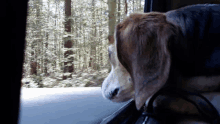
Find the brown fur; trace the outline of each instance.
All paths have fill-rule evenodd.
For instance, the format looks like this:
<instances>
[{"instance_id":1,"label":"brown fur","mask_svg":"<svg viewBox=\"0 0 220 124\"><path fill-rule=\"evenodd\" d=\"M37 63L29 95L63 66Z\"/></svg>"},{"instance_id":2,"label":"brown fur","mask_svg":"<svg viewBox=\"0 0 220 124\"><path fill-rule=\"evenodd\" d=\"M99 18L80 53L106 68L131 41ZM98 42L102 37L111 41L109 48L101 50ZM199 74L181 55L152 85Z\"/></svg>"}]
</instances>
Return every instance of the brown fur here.
<instances>
[{"instance_id":1,"label":"brown fur","mask_svg":"<svg viewBox=\"0 0 220 124\"><path fill-rule=\"evenodd\" d=\"M161 88L165 85L171 85L189 90L195 90L203 92L208 91L212 91L216 90L219 86L220 82L219 75L214 77L197 77L189 78L181 77L181 74L170 79L176 79L167 82L171 65L171 57L170 50L168 49L171 43L173 44L173 41L180 41L184 39L180 33L181 29L178 25L174 23L171 18L167 19L166 13L152 12L151 13L139 14L133 14L120 23L116 27L116 42L118 58L121 63L131 75L134 86L135 96L134 96L136 104L137 109L140 109L143 104L155 93ZM186 54L191 54L186 51ZM206 81L200 82L205 79ZM210 80L212 79L218 79L216 80ZM198 83L199 79L201 81Z\"/></svg>"},{"instance_id":2,"label":"brown fur","mask_svg":"<svg viewBox=\"0 0 220 124\"><path fill-rule=\"evenodd\" d=\"M162 87L165 83L168 77L170 65L170 55L167 49L167 44L168 40L176 37L177 35L178 29L174 26L166 21L166 16L160 13L154 12L153 13L143 14L134 14L132 15L124 21L117 25L116 30L117 51L119 60L125 67L128 71L133 79L135 92L135 99L136 105L138 109L144 104L146 100Z\"/></svg>"}]
</instances>

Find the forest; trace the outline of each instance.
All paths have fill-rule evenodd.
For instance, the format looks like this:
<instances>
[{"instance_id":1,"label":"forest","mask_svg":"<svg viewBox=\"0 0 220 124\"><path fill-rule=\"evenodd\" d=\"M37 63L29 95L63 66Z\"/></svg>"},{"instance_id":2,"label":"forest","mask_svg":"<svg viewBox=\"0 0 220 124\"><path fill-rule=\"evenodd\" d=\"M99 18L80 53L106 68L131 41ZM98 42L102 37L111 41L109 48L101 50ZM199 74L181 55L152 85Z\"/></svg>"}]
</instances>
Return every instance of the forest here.
<instances>
[{"instance_id":1,"label":"forest","mask_svg":"<svg viewBox=\"0 0 220 124\"><path fill-rule=\"evenodd\" d=\"M108 56L108 47L109 43L112 43L115 26L127 16L132 13L137 12L143 12L144 6L144 0L29 0L28 5L28 13L26 27L26 41L24 55L23 71L21 83L22 83L22 88L50 88L73 87L100 87L103 81L107 76L111 69Z\"/></svg>"}]
</instances>

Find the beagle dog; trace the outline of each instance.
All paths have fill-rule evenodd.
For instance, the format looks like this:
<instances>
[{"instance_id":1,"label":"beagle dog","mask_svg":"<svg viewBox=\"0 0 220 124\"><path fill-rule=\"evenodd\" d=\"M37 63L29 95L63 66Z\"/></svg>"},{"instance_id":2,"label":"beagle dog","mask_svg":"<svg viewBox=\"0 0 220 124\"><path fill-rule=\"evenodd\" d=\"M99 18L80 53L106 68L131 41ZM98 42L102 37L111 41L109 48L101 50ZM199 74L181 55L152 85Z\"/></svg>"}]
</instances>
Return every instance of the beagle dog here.
<instances>
[{"instance_id":1,"label":"beagle dog","mask_svg":"<svg viewBox=\"0 0 220 124\"><path fill-rule=\"evenodd\" d=\"M114 37L114 43L110 45L108 50L109 54L109 58L111 65L111 72L102 84L102 93L103 97L114 102L122 102L131 99L135 99L136 108L139 110L152 96L154 94L163 87L170 86L191 91L196 91L200 93L219 92L220 90L220 10L220 5L216 4L197 4L166 12L166 13L157 12L139 13L132 14L116 26ZM157 99L157 106L165 107L167 106L178 111L183 111L187 113L196 113L196 108L193 112L194 107L185 101L180 99L169 97L168 101L163 98L169 96L163 96ZM168 105L171 100L173 102Z\"/></svg>"}]
</instances>

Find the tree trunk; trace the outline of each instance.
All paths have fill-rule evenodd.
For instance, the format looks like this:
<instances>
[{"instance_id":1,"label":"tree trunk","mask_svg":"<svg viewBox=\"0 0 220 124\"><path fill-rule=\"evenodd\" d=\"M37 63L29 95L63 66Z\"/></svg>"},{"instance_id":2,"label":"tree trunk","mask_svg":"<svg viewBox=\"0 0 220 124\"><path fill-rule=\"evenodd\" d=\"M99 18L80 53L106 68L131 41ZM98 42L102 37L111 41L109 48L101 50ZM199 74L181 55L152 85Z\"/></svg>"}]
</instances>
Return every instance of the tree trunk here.
<instances>
[{"instance_id":1,"label":"tree trunk","mask_svg":"<svg viewBox=\"0 0 220 124\"><path fill-rule=\"evenodd\" d=\"M127 0L125 0L125 15L127 15Z\"/></svg>"},{"instance_id":2,"label":"tree trunk","mask_svg":"<svg viewBox=\"0 0 220 124\"><path fill-rule=\"evenodd\" d=\"M68 35L67 37L64 38L64 48L68 49L64 52L64 57L66 60L64 63L64 71L63 80L67 79L68 78L72 78L72 72L74 72L74 68L73 59L74 61L73 54L73 50L70 49L73 47L73 41L71 40L71 36L69 36L69 35L71 32L71 20L69 19L71 16L71 0L65 0L65 19L66 17L65 22L66 20L65 25L65 31Z\"/></svg>"},{"instance_id":3,"label":"tree trunk","mask_svg":"<svg viewBox=\"0 0 220 124\"><path fill-rule=\"evenodd\" d=\"M37 43L37 49L36 47L37 53L36 51L37 58L36 56L37 60L37 75L41 74L42 72L43 74L43 67L42 69L43 62L42 64L43 59L42 61L43 57L40 55L42 55L42 51L43 45L42 47L43 42L42 44L43 40L42 40L43 38L41 34L42 24L41 20L42 21L41 17L40 13L41 15L42 1L42 0L37 1L39 2L38 5L37 10L38 8L37 17L38 17L37 20L37 24L38 28L37 37L38 38Z\"/></svg>"},{"instance_id":4,"label":"tree trunk","mask_svg":"<svg viewBox=\"0 0 220 124\"><path fill-rule=\"evenodd\" d=\"M133 13L135 9L134 8L134 0L133 1Z\"/></svg>"},{"instance_id":5,"label":"tree trunk","mask_svg":"<svg viewBox=\"0 0 220 124\"><path fill-rule=\"evenodd\" d=\"M48 66L47 68L48 60L47 52L48 48L49 36L49 30L46 30L46 38L45 49L44 54L45 52L44 56L45 54L44 65L44 70L45 76L46 76L50 75L48 73ZM48 1L47 5L48 3L48 11L50 10L50 1ZM47 20L49 23L49 15L50 17L49 12L47 16ZM49 29L49 24L47 26Z\"/></svg>"},{"instance_id":6,"label":"tree trunk","mask_svg":"<svg viewBox=\"0 0 220 124\"><path fill-rule=\"evenodd\" d=\"M121 22L120 21L120 8L121 10L120 5L120 0L118 0L118 19L117 23Z\"/></svg>"},{"instance_id":7,"label":"tree trunk","mask_svg":"<svg viewBox=\"0 0 220 124\"><path fill-rule=\"evenodd\" d=\"M45 48L45 55L44 68L44 72L47 77L48 75L48 70L47 66L48 60L47 54L48 46L49 38L49 34L47 31L46 35L46 39Z\"/></svg>"},{"instance_id":8,"label":"tree trunk","mask_svg":"<svg viewBox=\"0 0 220 124\"><path fill-rule=\"evenodd\" d=\"M116 0L110 0L108 1L109 15L109 30L108 39L110 44L114 43L114 31L116 19L115 13L116 9ZM112 67L107 68L109 69Z\"/></svg>"},{"instance_id":9,"label":"tree trunk","mask_svg":"<svg viewBox=\"0 0 220 124\"><path fill-rule=\"evenodd\" d=\"M95 15L95 0L92 0L92 18L93 16L92 23L92 31L91 35L92 34L91 41L90 45L91 44L90 54L89 67L93 67L91 68L96 69L95 65L96 65L95 61L96 63L96 29L95 22L96 24L95 18L96 20Z\"/></svg>"},{"instance_id":10,"label":"tree trunk","mask_svg":"<svg viewBox=\"0 0 220 124\"><path fill-rule=\"evenodd\" d=\"M86 36L87 36L85 32L86 27L85 29L86 25L84 22L83 27L83 36L84 34L83 38L83 42L84 40L83 45L84 50L83 53L83 69L84 71L87 67L87 54L85 40L86 42Z\"/></svg>"},{"instance_id":11,"label":"tree trunk","mask_svg":"<svg viewBox=\"0 0 220 124\"><path fill-rule=\"evenodd\" d=\"M38 69L37 57L38 47L34 47L39 45L40 39L36 39L38 40L34 40L31 45L32 49L31 54L30 71L30 74L33 75L37 75L37 67ZM41 0L37 1L35 1L36 11L36 16L37 20L36 21L37 29L35 29L39 32L36 33L36 37L40 38L40 29L39 24L40 22L39 18L40 20L40 4Z\"/></svg>"},{"instance_id":12,"label":"tree trunk","mask_svg":"<svg viewBox=\"0 0 220 124\"><path fill-rule=\"evenodd\" d=\"M114 36L113 38L114 32L114 31L116 19L115 13L116 9L116 0L108 0L109 15L109 30L108 39L110 43L113 43L114 41Z\"/></svg>"},{"instance_id":13,"label":"tree trunk","mask_svg":"<svg viewBox=\"0 0 220 124\"><path fill-rule=\"evenodd\" d=\"M141 0L139 0L139 11L141 11Z\"/></svg>"}]
</instances>

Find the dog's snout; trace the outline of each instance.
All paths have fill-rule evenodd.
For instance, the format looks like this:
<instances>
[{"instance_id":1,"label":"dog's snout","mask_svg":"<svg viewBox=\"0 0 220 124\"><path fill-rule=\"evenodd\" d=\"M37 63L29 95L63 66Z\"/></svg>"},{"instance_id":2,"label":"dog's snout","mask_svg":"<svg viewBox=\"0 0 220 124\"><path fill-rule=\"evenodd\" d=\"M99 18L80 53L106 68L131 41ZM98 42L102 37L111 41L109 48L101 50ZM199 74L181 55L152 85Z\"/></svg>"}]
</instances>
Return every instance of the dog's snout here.
<instances>
[{"instance_id":1,"label":"dog's snout","mask_svg":"<svg viewBox=\"0 0 220 124\"><path fill-rule=\"evenodd\" d=\"M119 90L119 88L114 89L112 92L110 92L109 96L110 94L110 99L111 99L118 94Z\"/></svg>"},{"instance_id":2,"label":"dog's snout","mask_svg":"<svg viewBox=\"0 0 220 124\"><path fill-rule=\"evenodd\" d=\"M112 96L116 96L118 94L119 88L117 88L113 91Z\"/></svg>"}]
</instances>

